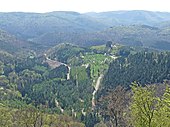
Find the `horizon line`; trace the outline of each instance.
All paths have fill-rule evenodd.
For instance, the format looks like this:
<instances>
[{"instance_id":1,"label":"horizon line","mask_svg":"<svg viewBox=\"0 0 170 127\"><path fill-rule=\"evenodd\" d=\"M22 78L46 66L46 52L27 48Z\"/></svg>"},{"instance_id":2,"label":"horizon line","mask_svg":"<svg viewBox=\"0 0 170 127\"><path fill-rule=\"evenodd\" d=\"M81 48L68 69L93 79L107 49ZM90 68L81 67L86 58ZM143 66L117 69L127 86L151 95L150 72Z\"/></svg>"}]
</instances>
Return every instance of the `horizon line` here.
<instances>
[{"instance_id":1,"label":"horizon line","mask_svg":"<svg viewBox=\"0 0 170 127\"><path fill-rule=\"evenodd\" d=\"M113 12L121 12L134 11L138 11L153 12L168 13L170 13L170 11L159 11L153 10L155 11L149 10L143 10L139 9L141 10L133 9L135 10L131 9L133 10L115 10L101 11L92 11L82 12L67 10L61 10L63 11L58 10L54 11L56 10L52 11L43 12L29 11L0 11L0 13L32 13L43 14L47 13L60 12L73 12L82 14L89 13L98 13Z\"/></svg>"}]
</instances>

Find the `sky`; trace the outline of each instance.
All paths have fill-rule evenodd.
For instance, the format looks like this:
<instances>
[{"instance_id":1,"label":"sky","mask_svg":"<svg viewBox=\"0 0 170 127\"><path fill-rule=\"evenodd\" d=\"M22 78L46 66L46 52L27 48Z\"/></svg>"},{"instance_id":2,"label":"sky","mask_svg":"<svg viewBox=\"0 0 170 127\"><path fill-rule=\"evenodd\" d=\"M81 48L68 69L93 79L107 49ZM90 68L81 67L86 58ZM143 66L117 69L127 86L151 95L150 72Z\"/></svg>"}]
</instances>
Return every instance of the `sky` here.
<instances>
[{"instance_id":1,"label":"sky","mask_svg":"<svg viewBox=\"0 0 170 127\"><path fill-rule=\"evenodd\" d=\"M40 13L56 11L74 11L82 13L89 12L103 12L108 11L127 10L142 10L155 11L170 12L170 0L0 0L0 12L36 12Z\"/></svg>"}]
</instances>

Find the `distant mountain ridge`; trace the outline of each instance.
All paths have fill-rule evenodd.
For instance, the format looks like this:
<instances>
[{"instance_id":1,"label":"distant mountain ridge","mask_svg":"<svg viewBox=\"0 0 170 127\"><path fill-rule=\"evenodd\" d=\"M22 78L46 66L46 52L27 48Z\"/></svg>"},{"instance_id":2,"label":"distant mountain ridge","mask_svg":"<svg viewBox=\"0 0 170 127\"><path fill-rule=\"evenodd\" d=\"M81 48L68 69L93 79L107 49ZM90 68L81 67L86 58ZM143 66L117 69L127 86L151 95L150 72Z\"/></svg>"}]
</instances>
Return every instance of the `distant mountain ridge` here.
<instances>
[{"instance_id":1,"label":"distant mountain ridge","mask_svg":"<svg viewBox=\"0 0 170 127\"><path fill-rule=\"evenodd\" d=\"M166 21L170 21L170 13L168 12L156 12L140 10L134 10L132 11L112 11L108 12L94 13L86 13L86 15L90 16L96 19L101 22L102 22L111 26L114 25L123 25L140 24L150 25L152 26L158 23Z\"/></svg>"},{"instance_id":2,"label":"distant mountain ridge","mask_svg":"<svg viewBox=\"0 0 170 127\"><path fill-rule=\"evenodd\" d=\"M30 39L41 35L45 33L54 32L71 32L75 31L80 32L89 31L100 30L101 28L97 26L105 26L100 23L96 21L92 18L88 18L88 16L80 14L81 13L71 12L58 12L42 13L44 14L38 13L30 13L14 12L12 13L0 13L0 28L1 28L21 38L28 39Z\"/></svg>"},{"instance_id":3,"label":"distant mountain ridge","mask_svg":"<svg viewBox=\"0 0 170 127\"><path fill-rule=\"evenodd\" d=\"M111 12L91 13L85 13L81 14L76 12L58 11L57 12L41 13L30 13L18 12L4 13L0 13L0 28L5 30L19 37L28 39L36 37L41 35L45 33L54 32L92 32L105 29L109 27L117 25L121 25L142 24L151 25L151 26L157 23L163 22L170 21L170 13L165 12L161 12L139 11L115 11Z\"/></svg>"},{"instance_id":4,"label":"distant mountain ridge","mask_svg":"<svg viewBox=\"0 0 170 127\"><path fill-rule=\"evenodd\" d=\"M75 12L59 11L55 12L43 13L30 13L18 12L4 13L0 13L0 29L2 29L22 40L32 42L34 49L38 44L38 49L42 48L46 49L56 45L57 44L66 42L84 46L99 45L104 43L109 40L127 45L143 46L147 46L157 48L169 50L169 41L170 17L170 13L166 12L162 12L140 11L117 11L96 13L92 12L83 14ZM151 28L157 28L155 29L149 29ZM144 35L143 31L146 32Z\"/></svg>"},{"instance_id":5,"label":"distant mountain ridge","mask_svg":"<svg viewBox=\"0 0 170 127\"><path fill-rule=\"evenodd\" d=\"M117 43L125 45L134 46L138 46L154 48L162 50L170 50L170 29L168 28L163 28L153 27L146 25L122 25L120 26L116 26L106 29L102 31L85 33L51 33L45 34L33 40L39 44L41 44L42 41L44 45L50 45L48 44L55 45L56 43L58 44L63 42L67 42L72 43L77 45L86 46L99 45L104 44L108 41L112 41L113 43Z\"/></svg>"}]
</instances>

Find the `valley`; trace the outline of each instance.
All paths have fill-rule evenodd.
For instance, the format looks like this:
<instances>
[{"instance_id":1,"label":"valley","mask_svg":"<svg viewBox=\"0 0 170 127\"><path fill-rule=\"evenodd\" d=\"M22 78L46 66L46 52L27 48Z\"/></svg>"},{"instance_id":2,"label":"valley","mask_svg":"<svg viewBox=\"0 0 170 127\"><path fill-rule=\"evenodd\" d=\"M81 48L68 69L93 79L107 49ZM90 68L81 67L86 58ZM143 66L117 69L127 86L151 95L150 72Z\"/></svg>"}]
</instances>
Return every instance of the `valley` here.
<instances>
[{"instance_id":1,"label":"valley","mask_svg":"<svg viewBox=\"0 0 170 127\"><path fill-rule=\"evenodd\" d=\"M139 11L122 11L94 13L82 13L62 11L56 12L42 13L44 14L36 13L23 13L19 12L7 13L0 13L0 34L3 31L8 33L10 35L8 41L6 40L13 48L12 50L19 48L23 50L28 49L43 53L46 50L58 44L63 43L71 43L77 45L86 47L87 46L103 45L108 41L112 41L112 42L130 46L139 46L156 49L163 50L169 50L170 45L169 39L170 15L169 13L161 12ZM12 42L17 44L12 46L9 41L11 36L17 40ZM4 48L9 51L5 43L0 42L2 50Z\"/></svg>"},{"instance_id":2,"label":"valley","mask_svg":"<svg viewBox=\"0 0 170 127\"><path fill-rule=\"evenodd\" d=\"M145 11L141 10L137 11L122 11L94 13L82 13L62 11L45 13L26 13L22 12L0 13L0 127L90 127L156 127L157 125L161 127L170 127L169 107L170 93L170 13Z\"/></svg>"}]
</instances>

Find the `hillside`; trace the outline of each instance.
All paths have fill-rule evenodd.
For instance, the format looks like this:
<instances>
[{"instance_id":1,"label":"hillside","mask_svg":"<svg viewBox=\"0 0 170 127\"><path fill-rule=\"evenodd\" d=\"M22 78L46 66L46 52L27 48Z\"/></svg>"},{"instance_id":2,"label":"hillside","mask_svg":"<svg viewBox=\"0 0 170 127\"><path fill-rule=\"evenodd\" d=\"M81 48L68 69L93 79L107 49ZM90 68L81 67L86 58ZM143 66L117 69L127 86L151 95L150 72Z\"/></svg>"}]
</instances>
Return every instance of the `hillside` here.
<instances>
[{"instance_id":1,"label":"hillside","mask_svg":"<svg viewBox=\"0 0 170 127\"><path fill-rule=\"evenodd\" d=\"M25 119L36 119L31 117L23 117L25 112L28 114L34 114L37 118L38 122L42 116L43 117L44 123L48 125L49 117L53 119L53 118L60 122L55 123L54 120L51 121L54 125L59 124L72 126L84 126L83 123L88 127L94 127L95 124L100 124L104 118L108 121L103 114L98 117L97 113L101 114L103 106L102 105L104 101L100 102L100 97L106 96L109 90L113 90L120 85L125 86L125 88L129 88L131 82L135 81L141 83L142 85L151 83L155 83L159 84L165 80L169 81L169 53L161 53L145 48L128 47L110 42L108 42L104 45L101 45L89 47L82 47L66 43L59 44L43 53L43 55L36 56L36 54L31 54L26 57L16 57L6 52L0 51L0 58L0 114L5 114L11 123L13 116L18 115L16 121L22 121L25 125ZM6 121L6 117L0 116L1 120ZM7 113L3 113L10 108L11 110ZM128 106L129 100L124 103ZM126 95L125 91L120 95ZM19 111L19 115L15 113ZM20 122L15 124L20 125ZM32 125L32 122L28 123Z\"/></svg>"},{"instance_id":2,"label":"hillside","mask_svg":"<svg viewBox=\"0 0 170 127\"><path fill-rule=\"evenodd\" d=\"M8 31L13 34L20 38L24 39L28 39L30 40L35 37L37 37L44 34L53 32L66 33L77 32L92 31L101 30L103 27L102 23L99 22L92 18L89 18L88 16L75 12L58 12L42 13L44 14L38 13L28 13L14 12L12 13L0 13L0 28L4 29L4 30Z\"/></svg>"},{"instance_id":3,"label":"hillside","mask_svg":"<svg viewBox=\"0 0 170 127\"><path fill-rule=\"evenodd\" d=\"M118 26L114 26L108 29L106 29L102 31L95 32L77 33L76 32L70 33L55 33L45 34L33 40L39 44L43 41L43 45L47 45L52 44L50 45L55 45L55 43L60 43L67 42L82 46L88 46L105 44L106 42L110 40L116 43L117 43L130 46L137 46L148 47L163 50L170 50L170 41L169 27L160 28L156 27L152 27L147 25L122 25Z\"/></svg>"},{"instance_id":4,"label":"hillside","mask_svg":"<svg viewBox=\"0 0 170 127\"><path fill-rule=\"evenodd\" d=\"M156 48L165 50L169 50L169 29L170 13L162 12L136 11L118 11L112 12L92 13L88 13L66 12L60 12L38 13L24 13L20 12L4 13L0 13L0 28L16 36L16 37L26 41L31 41L33 46L34 50L40 49L40 48L44 50L61 43L65 43L65 42L83 46L100 45L105 43L110 40L114 42L123 44L128 45L132 45Z\"/></svg>"},{"instance_id":5,"label":"hillside","mask_svg":"<svg viewBox=\"0 0 170 127\"><path fill-rule=\"evenodd\" d=\"M113 26L118 25L124 25L141 24L154 26L157 23L168 21L170 21L170 13L162 12L137 11L118 11L112 12L90 13L82 13L82 14L75 12L70 12L58 11L60 12L38 13L24 13L20 12L4 13L0 13L0 28L1 28L21 38L25 38L28 39L42 35L45 33L58 32L62 33L63 32L76 32L74 31L81 32L89 32L99 30Z\"/></svg>"},{"instance_id":6,"label":"hillside","mask_svg":"<svg viewBox=\"0 0 170 127\"><path fill-rule=\"evenodd\" d=\"M100 88L102 76L108 68L110 63L113 58L110 56L105 56L104 53L109 49L97 51L96 47L91 48L85 48L73 45L74 44L61 44L52 48L45 52L43 56L30 56L26 58L19 57L15 58L13 55L3 52L0 55L0 94L1 96L0 101L3 105L7 105L10 107L18 109L20 111L21 106L31 105L37 108L42 108L42 111L48 111L48 113L67 114L80 121L84 123L88 121L92 109L95 105L96 101L96 95L99 88ZM54 64L58 64L60 61L60 65L54 67Z\"/></svg>"},{"instance_id":7,"label":"hillside","mask_svg":"<svg viewBox=\"0 0 170 127\"><path fill-rule=\"evenodd\" d=\"M86 15L87 15L98 20L99 21L105 24L108 24L108 26L123 25L141 24L149 25L153 26L158 23L166 21L170 21L170 13L166 12L155 12L139 10L134 10L132 11L114 11L106 12L96 13L92 12L90 13L86 13Z\"/></svg>"},{"instance_id":8,"label":"hillside","mask_svg":"<svg viewBox=\"0 0 170 127\"><path fill-rule=\"evenodd\" d=\"M146 52L139 52L135 54L134 55L130 54L126 57L121 57L113 61L110 65L108 71L105 76L103 81L104 83L104 90L108 89L109 88L114 88L118 85L116 84L122 85L128 88L131 83L135 81L139 83L140 84L146 84L161 83L165 80L170 80L170 56L169 52L163 52L159 53L153 52L150 53Z\"/></svg>"},{"instance_id":9,"label":"hillside","mask_svg":"<svg viewBox=\"0 0 170 127\"><path fill-rule=\"evenodd\" d=\"M26 13L20 12L0 13L0 127L82 127L154 127L158 126L163 127L170 127L170 36L170 13L142 11L122 11L95 13L92 12L83 14L75 12L68 12L63 11L59 12L39 13Z\"/></svg>"},{"instance_id":10,"label":"hillside","mask_svg":"<svg viewBox=\"0 0 170 127\"><path fill-rule=\"evenodd\" d=\"M29 43L22 41L18 39L13 35L12 35L5 31L0 29L0 46L1 44L0 49L1 50L7 51L12 53L22 50L27 50L29 47L30 46Z\"/></svg>"},{"instance_id":11,"label":"hillside","mask_svg":"<svg viewBox=\"0 0 170 127\"><path fill-rule=\"evenodd\" d=\"M146 25L131 25L129 26L123 26L113 27L105 31L101 32L101 34L105 35L108 39L121 44L132 46L140 46L154 48L162 50L170 50L170 43L169 39L170 37L169 32L169 28L160 29L157 27L153 27Z\"/></svg>"}]
</instances>

